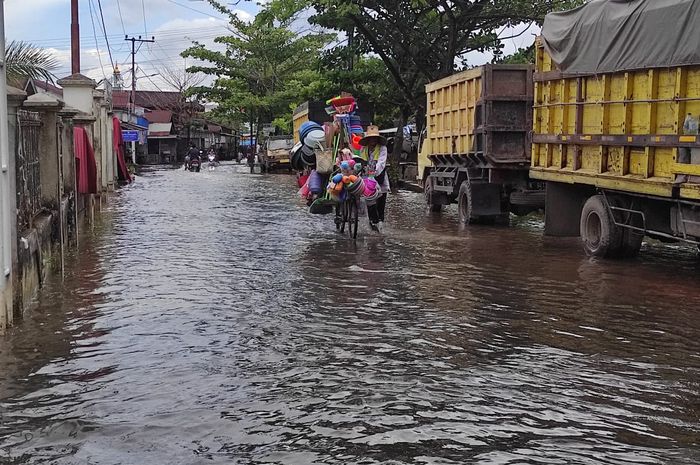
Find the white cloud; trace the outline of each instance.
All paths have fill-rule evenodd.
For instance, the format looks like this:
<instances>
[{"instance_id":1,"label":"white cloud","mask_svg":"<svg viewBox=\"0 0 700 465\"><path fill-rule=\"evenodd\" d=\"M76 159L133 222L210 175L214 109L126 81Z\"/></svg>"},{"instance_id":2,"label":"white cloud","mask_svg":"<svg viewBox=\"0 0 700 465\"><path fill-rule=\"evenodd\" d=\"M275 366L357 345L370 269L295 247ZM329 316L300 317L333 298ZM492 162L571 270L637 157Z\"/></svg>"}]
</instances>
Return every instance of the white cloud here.
<instances>
[{"instance_id":1,"label":"white cloud","mask_svg":"<svg viewBox=\"0 0 700 465\"><path fill-rule=\"evenodd\" d=\"M498 35L507 38L502 40L503 46L503 55L507 56L514 53L520 48L525 48L531 45L535 39L535 35L539 34L540 28L535 25L528 26L524 24L514 27L503 28ZM491 52L470 52L464 56L470 66L477 66L489 63L493 60L494 56ZM508 38L515 35L518 37Z\"/></svg>"}]
</instances>

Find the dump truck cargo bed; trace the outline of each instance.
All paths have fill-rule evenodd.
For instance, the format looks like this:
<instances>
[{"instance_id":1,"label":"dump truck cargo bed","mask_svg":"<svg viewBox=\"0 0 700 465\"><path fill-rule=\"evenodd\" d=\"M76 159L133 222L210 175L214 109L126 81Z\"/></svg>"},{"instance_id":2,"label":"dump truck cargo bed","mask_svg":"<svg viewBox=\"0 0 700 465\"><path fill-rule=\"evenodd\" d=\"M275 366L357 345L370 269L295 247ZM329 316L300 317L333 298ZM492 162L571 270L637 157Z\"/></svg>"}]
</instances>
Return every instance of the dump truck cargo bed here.
<instances>
[{"instance_id":1,"label":"dump truck cargo bed","mask_svg":"<svg viewBox=\"0 0 700 465\"><path fill-rule=\"evenodd\" d=\"M426 134L419 158L419 175L423 181L426 201L434 211L455 202L459 205L460 221L467 223L486 219L507 221L509 212L526 213L543 205L543 195L534 195L527 176L531 149L529 134L532 122L532 67L528 65L487 65L465 71L426 85L427 103L427 123Z\"/></svg>"},{"instance_id":2,"label":"dump truck cargo bed","mask_svg":"<svg viewBox=\"0 0 700 465\"><path fill-rule=\"evenodd\" d=\"M599 187L671 198L676 187L681 198L700 199L700 183L689 182L675 187L676 174L700 175L700 165L678 163L679 150L686 147L697 154L700 150L700 140L696 135L682 135L683 122L688 113L700 114L700 66L673 67L612 73L600 75L568 76L556 70L544 48L540 46L537 50L537 70L535 78L534 128L531 177L542 180L586 184Z\"/></svg>"},{"instance_id":3,"label":"dump truck cargo bed","mask_svg":"<svg viewBox=\"0 0 700 465\"><path fill-rule=\"evenodd\" d=\"M427 133L419 160L419 174L423 174L425 169L435 160L509 169L518 169L530 163L530 148L528 133L531 127L532 83L532 68L527 65L487 65L459 73L426 85L427 103Z\"/></svg>"}]
</instances>

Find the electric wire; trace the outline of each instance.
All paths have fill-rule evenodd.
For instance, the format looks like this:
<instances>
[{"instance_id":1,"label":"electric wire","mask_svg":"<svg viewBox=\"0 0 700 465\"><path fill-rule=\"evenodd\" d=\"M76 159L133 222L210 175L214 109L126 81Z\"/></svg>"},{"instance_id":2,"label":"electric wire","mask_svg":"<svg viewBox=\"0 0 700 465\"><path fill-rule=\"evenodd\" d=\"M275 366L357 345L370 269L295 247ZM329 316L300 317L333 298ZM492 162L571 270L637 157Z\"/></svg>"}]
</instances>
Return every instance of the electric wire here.
<instances>
[{"instance_id":1,"label":"electric wire","mask_svg":"<svg viewBox=\"0 0 700 465\"><path fill-rule=\"evenodd\" d=\"M141 0L142 5L142 9L144 25L144 35L147 35L147 28L146 17L144 0Z\"/></svg>"},{"instance_id":2,"label":"electric wire","mask_svg":"<svg viewBox=\"0 0 700 465\"><path fill-rule=\"evenodd\" d=\"M102 26L102 27L104 34L105 41L107 48L111 66L114 71L114 66L115 66L110 47L107 35L104 18L101 2L101 0L97 0Z\"/></svg>"},{"instance_id":3,"label":"electric wire","mask_svg":"<svg viewBox=\"0 0 700 465\"><path fill-rule=\"evenodd\" d=\"M127 35L126 32L124 24L123 19L122 13L120 5L120 0L117 0L117 6L121 24L123 32L125 36Z\"/></svg>"},{"instance_id":4,"label":"electric wire","mask_svg":"<svg viewBox=\"0 0 700 465\"><path fill-rule=\"evenodd\" d=\"M105 72L103 63L101 59L101 55L99 47L94 20L93 13L93 5L92 0L88 2L91 21L95 42L96 50L102 73L105 80L108 80Z\"/></svg>"}]
</instances>

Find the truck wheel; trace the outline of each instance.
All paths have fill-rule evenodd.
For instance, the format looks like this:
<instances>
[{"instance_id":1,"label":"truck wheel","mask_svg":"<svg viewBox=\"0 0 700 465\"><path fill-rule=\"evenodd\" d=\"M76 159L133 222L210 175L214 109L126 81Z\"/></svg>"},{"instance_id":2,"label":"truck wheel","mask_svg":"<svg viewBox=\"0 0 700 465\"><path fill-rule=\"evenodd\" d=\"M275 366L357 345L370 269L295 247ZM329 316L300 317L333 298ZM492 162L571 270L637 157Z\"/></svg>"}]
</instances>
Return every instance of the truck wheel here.
<instances>
[{"instance_id":1,"label":"truck wheel","mask_svg":"<svg viewBox=\"0 0 700 465\"><path fill-rule=\"evenodd\" d=\"M596 195L589 198L584 205L581 216L580 225L580 233L584 248L588 255L598 257L611 257L618 256L622 247L622 229L615 225L614 221L606 205L602 195Z\"/></svg>"},{"instance_id":2,"label":"truck wheel","mask_svg":"<svg viewBox=\"0 0 700 465\"><path fill-rule=\"evenodd\" d=\"M424 196L427 204L431 212L437 213L442 211L442 205L433 203L433 194L432 183L428 177L424 182Z\"/></svg>"},{"instance_id":3,"label":"truck wheel","mask_svg":"<svg viewBox=\"0 0 700 465\"><path fill-rule=\"evenodd\" d=\"M617 228L620 229L620 247L615 256L621 258L630 258L636 256L640 251L644 236L644 234L638 231L627 228ZM632 215L628 218L625 218L625 212L618 211L613 213L618 223L627 223L633 226L640 227L644 226L640 223L638 215ZM612 196L607 198L611 206L631 208L631 205L623 199L615 196Z\"/></svg>"},{"instance_id":4,"label":"truck wheel","mask_svg":"<svg viewBox=\"0 0 700 465\"><path fill-rule=\"evenodd\" d=\"M473 203L471 187L471 182L467 179L465 179L460 186L458 197L458 210L460 223L467 224L473 223L475 219L472 215Z\"/></svg>"}]
</instances>

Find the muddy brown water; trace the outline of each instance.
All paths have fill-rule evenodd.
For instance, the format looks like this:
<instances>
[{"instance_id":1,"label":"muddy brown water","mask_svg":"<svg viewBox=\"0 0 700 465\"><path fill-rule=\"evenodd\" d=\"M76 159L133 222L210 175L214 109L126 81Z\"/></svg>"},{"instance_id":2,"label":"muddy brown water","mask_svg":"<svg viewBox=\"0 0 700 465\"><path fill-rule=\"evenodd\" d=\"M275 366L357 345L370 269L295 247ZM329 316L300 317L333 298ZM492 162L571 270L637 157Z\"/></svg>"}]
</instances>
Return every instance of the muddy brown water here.
<instances>
[{"instance_id":1,"label":"muddy brown water","mask_svg":"<svg viewBox=\"0 0 700 465\"><path fill-rule=\"evenodd\" d=\"M544 239L539 217L518 218L512 227L458 228L453 208L439 216L424 212L421 195L403 192L389 199L389 224L380 235L363 226L356 243L335 233L329 217L311 217L298 201L291 177L250 175L243 166L225 165L213 172L191 173L163 169L146 173L132 186L116 193L94 231L84 236L78 252L69 255L66 279L51 277L25 320L0 341L0 463L57 464L525 464L700 464L700 262L691 249L646 243L639 259L617 262L594 260L584 257L576 241Z\"/></svg>"}]
</instances>

